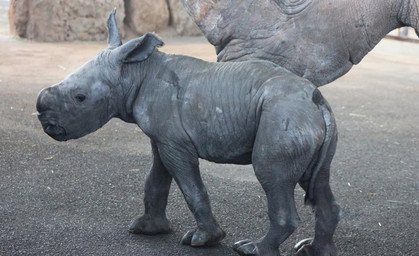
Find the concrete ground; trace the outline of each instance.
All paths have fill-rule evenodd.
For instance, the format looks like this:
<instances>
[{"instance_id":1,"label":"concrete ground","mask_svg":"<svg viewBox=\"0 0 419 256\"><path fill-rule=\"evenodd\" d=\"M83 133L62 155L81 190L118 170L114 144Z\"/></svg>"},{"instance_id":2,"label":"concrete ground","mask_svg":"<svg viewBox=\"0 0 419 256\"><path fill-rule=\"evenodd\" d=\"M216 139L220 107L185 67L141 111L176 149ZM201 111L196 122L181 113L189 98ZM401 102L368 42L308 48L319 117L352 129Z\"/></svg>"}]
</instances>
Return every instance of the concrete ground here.
<instances>
[{"instance_id":1,"label":"concrete ground","mask_svg":"<svg viewBox=\"0 0 419 256\"><path fill-rule=\"evenodd\" d=\"M0 40L0 255L235 255L230 246L236 241L247 238L255 239L263 235L267 227L266 204L264 194L254 177L250 167L211 164L205 161L201 164L203 177L208 189L215 215L228 235L219 246L204 248L192 248L180 245L179 241L185 232L194 226L194 221L176 185L172 186L168 210L168 214L173 230L172 234L153 237L129 234L127 230L130 221L143 210L142 200L144 181L151 163L150 147L147 138L136 126L113 120L97 132L81 139L62 143L56 142L43 133L35 113L35 103L39 89L58 82L73 70L105 47L105 43L65 43L53 44L29 42L2 36ZM418 255L419 224L419 45L385 40L347 75L320 89L333 107L337 118L340 138L331 176L332 188L342 207L342 219L334 237L342 255ZM208 60L215 60L214 49L201 38L186 39L168 39L163 51L192 55ZM298 229L281 247L281 255L293 255L292 247L296 242L313 235L313 218L309 208L303 206L303 190L297 189L295 193L301 221Z\"/></svg>"}]
</instances>

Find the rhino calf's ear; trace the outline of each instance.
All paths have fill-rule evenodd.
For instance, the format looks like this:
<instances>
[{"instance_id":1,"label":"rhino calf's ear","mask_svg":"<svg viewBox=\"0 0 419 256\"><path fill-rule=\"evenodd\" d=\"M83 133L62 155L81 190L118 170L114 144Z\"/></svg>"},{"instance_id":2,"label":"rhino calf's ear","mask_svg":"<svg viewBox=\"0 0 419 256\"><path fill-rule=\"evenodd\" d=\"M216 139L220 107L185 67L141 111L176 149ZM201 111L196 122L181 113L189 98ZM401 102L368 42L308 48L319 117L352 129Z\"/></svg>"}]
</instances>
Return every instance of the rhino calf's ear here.
<instances>
[{"instance_id":1,"label":"rhino calf's ear","mask_svg":"<svg viewBox=\"0 0 419 256\"><path fill-rule=\"evenodd\" d=\"M143 36L143 37L136 39L132 40L138 40L134 46L128 53L122 62L127 63L131 63L140 62L146 60L152 54L156 47L159 47L164 45L164 44L157 36L152 33L148 33ZM128 43L122 46L123 47L130 44L132 42L128 42Z\"/></svg>"},{"instance_id":2,"label":"rhino calf's ear","mask_svg":"<svg viewBox=\"0 0 419 256\"><path fill-rule=\"evenodd\" d=\"M122 45L121 39L119 33L115 16L116 14L116 7L111 13L109 17L107 22L108 32L108 47L111 49L113 49Z\"/></svg>"}]
</instances>

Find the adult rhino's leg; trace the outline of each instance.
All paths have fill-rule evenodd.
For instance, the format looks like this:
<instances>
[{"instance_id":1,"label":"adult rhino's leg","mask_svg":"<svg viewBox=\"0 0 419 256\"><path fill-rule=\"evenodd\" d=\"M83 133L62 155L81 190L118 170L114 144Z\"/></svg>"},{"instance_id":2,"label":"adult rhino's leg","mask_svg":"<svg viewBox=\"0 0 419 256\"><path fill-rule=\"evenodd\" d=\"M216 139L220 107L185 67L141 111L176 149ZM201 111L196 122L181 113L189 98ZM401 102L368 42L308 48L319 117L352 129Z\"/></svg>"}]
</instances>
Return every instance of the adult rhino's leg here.
<instances>
[{"instance_id":1,"label":"adult rhino's leg","mask_svg":"<svg viewBox=\"0 0 419 256\"><path fill-rule=\"evenodd\" d=\"M179 147L166 144L159 144L158 148L162 161L164 165L175 180L183 194L189 208L194 215L197 225L195 229L186 233L182 239L182 244L193 246L199 246L212 245L217 243L225 237L225 233L219 226L212 213L209 198L206 189L202 181L199 168L199 162L197 157L192 155L189 151Z\"/></svg>"},{"instance_id":2,"label":"adult rhino's leg","mask_svg":"<svg viewBox=\"0 0 419 256\"><path fill-rule=\"evenodd\" d=\"M294 231L297 227L299 219L296 208L294 198L294 190L301 174L304 173L304 168L299 168L304 164L304 160L300 159L297 155L290 154L289 150L293 148L294 143L292 139L288 139L288 133L279 131L278 127L281 127L281 120L279 120L278 115L268 115L277 111L273 110L273 112L266 114L261 118L253 150L252 158L252 162L256 176L261 184L267 196L268 212L270 223L269 230L265 236L255 241L247 240L243 240L235 243L233 249L241 255L251 255L276 256L280 255L279 251L279 247Z\"/></svg>"},{"instance_id":3,"label":"adult rhino's leg","mask_svg":"<svg viewBox=\"0 0 419 256\"><path fill-rule=\"evenodd\" d=\"M333 241L333 236L340 217L340 207L336 202L329 184L330 170L330 166L336 147L336 141L334 138L328 151L328 155L314 183L314 193L313 197L314 199L311 203L315 213L315 235L314 239L306 239L301 241L294 247L297 252L297 256L334 256L338 255L337 249ZM301 181L300 184L306 192L308 188L308 182Z\"/></svg>"},{"instance_id":4,"label":"adult rhino's leg","mask_svg":"<svg viewBox=\"0 0 419 256\"><path fill-rule=\"evenodd\" d=\"M132 224L130 225L129 232L137 234L145 234L150 235L168 233L170 232L169 222L166 216L166 208L172 177L168 172L161 161L160 156L155 143L151 141L153 157L153 164L145 184L145 189L144 202L145 208L144 215L140 216L133 220Z\"/></svg>"}]
</instances>

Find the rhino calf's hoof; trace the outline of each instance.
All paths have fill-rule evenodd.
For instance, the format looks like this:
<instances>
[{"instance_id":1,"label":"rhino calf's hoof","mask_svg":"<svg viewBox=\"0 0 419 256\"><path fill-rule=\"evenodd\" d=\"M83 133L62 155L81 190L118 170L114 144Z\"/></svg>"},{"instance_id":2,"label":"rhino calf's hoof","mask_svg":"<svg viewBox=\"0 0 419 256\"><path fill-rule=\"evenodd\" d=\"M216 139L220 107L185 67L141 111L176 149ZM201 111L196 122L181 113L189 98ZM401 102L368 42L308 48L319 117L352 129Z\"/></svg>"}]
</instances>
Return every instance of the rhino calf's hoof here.
<instances>
[{"instance_id":1,"label":"rhino calf's hoof","mask_svg":"<svg viewBox=\"0 0 419 256\"><path fill-rule=\"evenodd\" d=\"M237 252L239 255L256 256L260 255L258 249L257 245L250 240L246 239L247 240L243 240L236 242L233 246L233 250Z\"/></svg>"},{"instance_id":2,"label":"rhino calf's hoof","mask_svg":"<svg viewBox=\"0 0 419 256\"><path fill-rule=\"evenodd\" d=\"M269 249L260 245L260 242L254 241L252 241L248 239L244 240L243 240L236 242L233 246L233 250L237 252L239 255L244 256L280 256L279 251L277 248L273 248Z\"/></svg>"},{"instance_id":3,"label":"rhino calf's hoof","mask_svg":"<svg viewBox=\"0 0 419 256\"><path fill-rule=\"evenodd\" d=\"M297 252L302 248L305 246L310 245L311 245L311 244L313 240L312 238L308 238L303 240L302 240L297 243L294 247L294 250Z\"/></svg>"},{"instance_id":4,"label":"rhino calf's hoof","mask_svg":"<svg viewBox=\"0 0 419 256\"><path fill-rule=\"evenodd\" d=\"M216 230L211 232L198 229L192 230L187 232L183 237L181 243L185 245L188 245L196 247L201 246L209 246L214 245L221 241L225 236L226 235L224 231L217 227L217 229Z\"/></svg>"},{"instance_id":5,"label":"rhino calf's hoof","mask_svg":"<svg viewBox=\"0 0 419 256\"><path fill-rule=\"evenodd\" d=\"M139 217L138 217L132 221L131 226L130 224L129 232L135 234L153 235L160 234L166 234L171 232L169 221L164 217L152 217L148 215L144 215Z\"/></svg>"},{"instance_id":6,"label":"rhino calf's hoof","mask_svg":"<svg viewBox=\"0 0 419 256\"><path fill-rule=\"evenodd\" d=\"M324 250L317 250L313 248L312 241L314 241L310 238L311 239L305 239L297 243L294 248L296 252L296 256L336 256L338 255L336 246L333 244L334 245L324 246L321 248Z\"/></svg>"}]
</instances>

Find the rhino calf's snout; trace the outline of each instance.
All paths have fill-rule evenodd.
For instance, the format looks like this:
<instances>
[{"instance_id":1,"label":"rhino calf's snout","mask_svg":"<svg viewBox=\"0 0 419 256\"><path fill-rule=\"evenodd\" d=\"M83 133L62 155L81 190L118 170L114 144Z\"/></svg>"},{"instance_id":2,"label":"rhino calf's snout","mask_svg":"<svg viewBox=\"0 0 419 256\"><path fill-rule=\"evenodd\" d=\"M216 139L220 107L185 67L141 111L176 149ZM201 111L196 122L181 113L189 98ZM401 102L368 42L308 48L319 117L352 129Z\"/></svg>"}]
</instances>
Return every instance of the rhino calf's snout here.
<instances>
[{"instance_id":1,"label":"rhino calf's snout","mask_svg":"<svg viewBox=\"0 0 419 256\"><path fill-rule=\"evenodd\" d=\"M50 109L53 103L53 98L50 92L50 86L49 88L45 88L40 91L37 101L36 106L37 111L41 114L42 113Z\"/></svg>"},{"instance_id":2,"label":"rhino calf's snout","mask_svg":"<svg viewBox=\"0 0 419 256\"><path fill-rule=\"evenodd\" d=\"M36 108L38 112L38 118L40 121L45 132L49 135L55 139L60 141L65 140L63 136L65 136L66 132L64 128L59 125L57 119L58 117L56 113L53 113L57 106L57 98L52 91L52 87L47 87L49 88L42 89L39 94L37 99Z\"/></svg>"}]
</instances>

